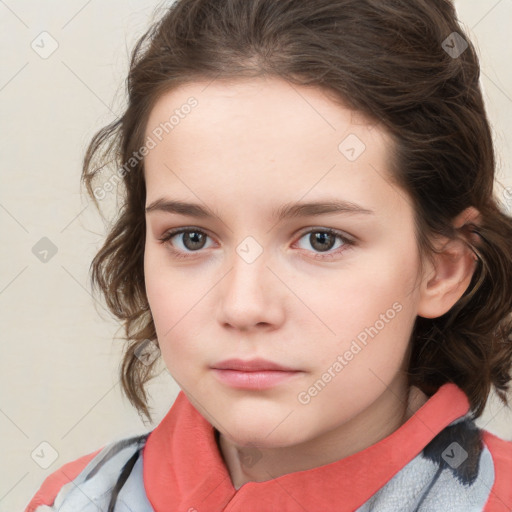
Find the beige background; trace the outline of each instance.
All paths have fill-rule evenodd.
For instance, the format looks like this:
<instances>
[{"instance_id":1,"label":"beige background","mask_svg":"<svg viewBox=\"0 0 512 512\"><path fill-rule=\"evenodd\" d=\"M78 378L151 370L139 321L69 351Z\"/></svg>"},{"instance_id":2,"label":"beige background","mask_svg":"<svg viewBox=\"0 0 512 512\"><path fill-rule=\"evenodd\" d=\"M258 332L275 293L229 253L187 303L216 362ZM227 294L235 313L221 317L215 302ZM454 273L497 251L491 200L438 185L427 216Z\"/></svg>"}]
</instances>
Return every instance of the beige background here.
<instances>
[{"instance_id":1,"label":"beige background","mask_svg":"<svg viewBox=\"0 0 512 512\"><path fill-rule=\"evenodd\" d=\"M93 451L116 438L145 432L157 424L170 407L179 390L165 368L151 387L155 424L145 426L120 392L117 374L122 342L112 337L123 334L115 320L89 295L88 267L106 231L90 200L79 189L82 154L92 134L122 111L128 52L149 23L158 4L153 1L54 0L45 2L8 0L0 3L1 75L0 81L1 155L0 223L2 236L0 247L0 306L3 354L0 375L0 443L2 467L0 477L0 512L22 510L47 475L65 463ZM482 83L499 155L499 175L503 186L512 186L512 80L510 38L512 19L512 0L463 0L456 2L460 16L478 48L482 59ZM505 438L512 439L512 415L497 402L492 401L479 424ZM44 264L32 252L33 246L45 236L57 247L57 253ZM41 454L39 461L50 461L54 449L57 457L45 470L30 457L34 451ZM57 50L44 59L30 45L43 52L58 44ZM111 195L110 207L116 206Z\"/></svg>"}]
</instances>

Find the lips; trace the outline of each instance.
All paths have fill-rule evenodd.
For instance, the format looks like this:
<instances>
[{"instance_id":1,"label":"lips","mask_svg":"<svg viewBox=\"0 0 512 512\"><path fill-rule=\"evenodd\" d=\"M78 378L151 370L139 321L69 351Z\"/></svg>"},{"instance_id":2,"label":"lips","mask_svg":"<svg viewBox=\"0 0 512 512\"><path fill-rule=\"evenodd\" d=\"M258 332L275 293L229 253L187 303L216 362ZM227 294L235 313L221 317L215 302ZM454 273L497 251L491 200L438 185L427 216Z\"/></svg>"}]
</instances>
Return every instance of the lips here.
<instances>
[{"instance_id":1,"label":"lips","mask_svg":"<svg viewBox=\"0 0 512 512\"><path fill-rule=\"evenodd\" d=\"M268 371L280 371L287 372L300 371L295 369L288 367L260 358L245 361L240 359L229 359L213 365L211 368L223 370L235 370L247 372Z\"/></svg>"},{"instance_id":2,"label":"lips","mask_svg":"<svg viewBox=\"0 0 512 512\"><path fill-rule=\"evenodd\" d=\"M212 366L213 372L216 378L223 384L236 389L254 390L258 391L275 387L300 377L303 372L274 362L263 359L254 359L245 361L238 359L228 359Z\"/></svg>"}]
</instances>

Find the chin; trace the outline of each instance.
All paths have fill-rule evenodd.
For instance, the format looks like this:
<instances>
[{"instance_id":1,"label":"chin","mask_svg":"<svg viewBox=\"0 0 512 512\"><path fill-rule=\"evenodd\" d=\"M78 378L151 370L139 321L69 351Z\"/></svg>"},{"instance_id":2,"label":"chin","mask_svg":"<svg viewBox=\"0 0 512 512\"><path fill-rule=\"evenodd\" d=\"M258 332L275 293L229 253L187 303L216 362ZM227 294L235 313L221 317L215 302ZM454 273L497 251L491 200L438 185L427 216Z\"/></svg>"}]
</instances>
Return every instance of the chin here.
<instances>
[{"instance_id":1,"label":"chin","mask_svg":"<svg viewBox=\"0 0 512 512\"><path fill-rule=\"evenodd\" d=\"M230 436L226 435L225 437L232 443L239 447L251 448L250 447L262 449L268 449L283 448L288 446L292 446L296 444L290 437L286 435L281 437L277 437L271 440L265 435L251 434L249 433L240 435Z\"/></svg>"},{"instance_id":2,"label":"chin","mask_svg":"<svg viewBox=\"0 0 512 512\"><path fill-rule=\"evenodd\" d=\"M293 430L289 428L290 424L286 427L282 424L276 428L283 419L276 421L246 420L242 423L223 422L223 427L227 428L230 432L225 432L219 428L225 438L240 447L254 447L267 449L291 446L305 441L307 436L303 428L299 430L295 424Z\"/></svg>"}]
</instances>

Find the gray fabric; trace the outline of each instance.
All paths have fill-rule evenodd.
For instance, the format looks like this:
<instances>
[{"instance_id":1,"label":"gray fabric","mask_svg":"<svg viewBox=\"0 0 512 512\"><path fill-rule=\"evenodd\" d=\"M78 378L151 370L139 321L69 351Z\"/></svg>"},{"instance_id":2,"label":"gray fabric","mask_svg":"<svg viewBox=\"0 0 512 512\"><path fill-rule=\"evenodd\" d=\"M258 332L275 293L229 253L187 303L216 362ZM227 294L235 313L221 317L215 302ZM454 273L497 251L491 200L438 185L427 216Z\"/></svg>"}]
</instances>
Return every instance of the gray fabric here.
<instances>
[{"instance_id":1,"label":"gray fabric","mask_svg":"<svg viewBox=\"0 0 512 512\"><path fill-rule=\"evenodd\" d=\"M477 429L468 415L453 422L436 436L428 445L355 512L483 512L495 479L494 465L491 454L481 441L481 431ZM136 461L117 498L114 512L155 512L147 498L143 482L143 467L142 448L149 434L121 440L108 444L84 469L75 479L62 487L53 506L39 506L35 512L107 512L113 488L130 458L138 454ZM455 460L457 453L464 453L464 459ZM168 512L173 512L172 504L169 504ZM339 504L339 510L345 512L343 505Z\"/></svg>"},{"instance_id":2,"label":"gray fabric","mask_svg":"<svg viewBox=\"0 0 512 512\"><path fill-rule=\"evenodd\" d=\"M112 489L116 483L123 468L127 461L139 450L139 456L127 480L119 493L114 512L154 512L145 494L143 484L143 460L139 442L129 442L131 438L112 442L96 455L74 480L63 486L56 497L53 506L39 506L35 512L107 512Z\"/></svg>"},{"instance_id":3,"label":"gray fabric","mask_svg":"<svg viewBox=\"0 0 512 512\"><path fill-rule=\"evenodd\" d=\"M419 454L363 505L355 512L482 512L494 482L494 467L491 454L485 446L480 455L480 470L474 483L470 485L465 485L458 480L447 467L439 471L439 466ZM435 481L434 485L430 486L438 472L438 477Z\"/></svg>"}]
</instances>

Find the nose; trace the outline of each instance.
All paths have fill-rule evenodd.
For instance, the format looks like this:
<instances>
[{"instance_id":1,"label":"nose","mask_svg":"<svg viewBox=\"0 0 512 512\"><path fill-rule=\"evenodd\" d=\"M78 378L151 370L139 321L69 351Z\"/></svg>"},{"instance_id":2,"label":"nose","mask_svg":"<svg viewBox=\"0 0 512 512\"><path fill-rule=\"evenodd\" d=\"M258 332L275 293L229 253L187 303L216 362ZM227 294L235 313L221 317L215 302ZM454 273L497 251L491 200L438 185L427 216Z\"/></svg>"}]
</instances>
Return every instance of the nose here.
<instances>
[{"instance_id":1,"label":"nose","mask_svg":"<svg viewBox=\"0 0 512 512\"><path fill-rule=\"evenodd\" d=\"M289 290L277 276L275 271L270 267L271 263L264 252L254 259L246 258L238 252L232 259L233 263L227 274L219 285L219 301L218 312L220 324L242 331L249 331L255 328L275 329L282 324Z\"/></svg>"}]
</instances>

